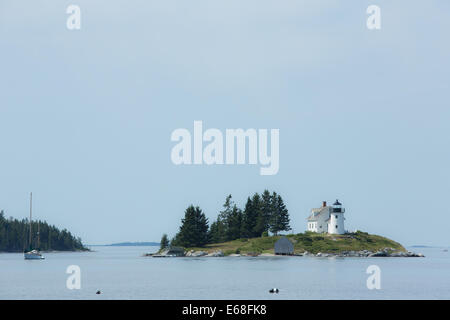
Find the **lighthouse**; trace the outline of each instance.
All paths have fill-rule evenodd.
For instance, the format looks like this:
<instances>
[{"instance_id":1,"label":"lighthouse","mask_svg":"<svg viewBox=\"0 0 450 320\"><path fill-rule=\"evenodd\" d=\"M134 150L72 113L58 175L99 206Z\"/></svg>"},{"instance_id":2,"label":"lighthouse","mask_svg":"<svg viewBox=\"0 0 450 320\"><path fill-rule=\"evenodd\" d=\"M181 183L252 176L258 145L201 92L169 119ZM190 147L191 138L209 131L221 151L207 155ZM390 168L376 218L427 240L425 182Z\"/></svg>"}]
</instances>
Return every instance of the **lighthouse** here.
<instances>
[{"instance_id":1,"label":"lighthouse","mask_svg":"<svg viewBox=\"0 0 450 320\"><path fill-rule=\"evenodd\" d=\"M345 210L340 202L336 200L333 205L328 205L325 200L320 208L314 208L311 210L311 214L307 219L307 230L311 232L321 233L338 234L346 234L344 223L345 220L344 215Z\"/></svg>"},{"instance_id":2,"label":"lighthouse","mask_svg":"<svg viewBox=\"0 0 450 320\"><path fill-rule=\"evenodd\" d=\"M328 224L328 233L333 234L344 234L345 232L344 221L345 220L344 215L345 209L343 208L341 203L337 200L333 203L332 209L331 207L330 218Z\"/></svg>"}]
</instances>

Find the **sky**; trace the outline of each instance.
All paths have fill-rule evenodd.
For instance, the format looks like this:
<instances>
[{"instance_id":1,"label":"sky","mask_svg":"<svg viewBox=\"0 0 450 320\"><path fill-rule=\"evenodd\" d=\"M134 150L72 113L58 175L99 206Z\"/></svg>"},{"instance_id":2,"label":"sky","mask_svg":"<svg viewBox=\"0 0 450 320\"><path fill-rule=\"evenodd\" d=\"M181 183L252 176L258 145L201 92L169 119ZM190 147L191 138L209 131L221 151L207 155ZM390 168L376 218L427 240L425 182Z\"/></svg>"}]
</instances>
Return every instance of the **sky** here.
<instances>
[{"instance_id":1,"label":"sky","mask_svg":"<svg viewBox=\"0 0 450 320\"><path fill-rule=\"evenodd\" d=\"M304 232L310 209L339 198L346 210L346 228L387 236L405 245L450 245L450 208L448 204L450 187L450 60L450 3L446 1L355 1L194 0L90 1L34 1L0 0L0 207L6 215L21 219L28 215L29 193L33 191L33 216L62 228L66 228L89 244L103 244L126 241L159 241L163 233L175 236L187 205L199 205L211 221L215 219L227 195L231 193L238 206L243 207L248 196L266 189L281 194L289 210L293 232ZM202 120L204 128L233 129L237 128L280 129L280 166L277 175L263 176L259 174L259 165L173 165L170 155L174 144L169 137L176 128L185 128L193 132L194 120ZM381 7L381 30L370 30L366 28L367 8L371 3ZM81 30L68 30L66 9L71 3L81 7Z\"/></svg>"}]
</instances>

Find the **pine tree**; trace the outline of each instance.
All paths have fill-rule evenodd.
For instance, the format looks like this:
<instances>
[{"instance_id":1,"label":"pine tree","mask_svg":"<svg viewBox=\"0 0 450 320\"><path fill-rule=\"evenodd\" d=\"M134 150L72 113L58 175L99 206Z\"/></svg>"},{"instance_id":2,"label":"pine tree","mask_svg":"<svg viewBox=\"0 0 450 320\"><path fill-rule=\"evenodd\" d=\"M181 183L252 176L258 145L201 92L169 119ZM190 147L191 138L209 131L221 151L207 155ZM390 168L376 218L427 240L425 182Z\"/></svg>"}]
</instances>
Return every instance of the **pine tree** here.
<instances>
[{"instance_id":1,"label":"pine tree","mask_svg":"<svg viewBox=\"0 0 450 320\"><path fill-rule=\"evenodd\" d=\"M251 238L252 236L252 231L254 227L254 222L255 220L253 216L254 211L253 210L253 205L252 201L250 197L248 197L247 200L242 217L242 221L241 234L243 238Z\"/></svg>"},{"instance_id":2,"label":"pine tree","mask_svg":"<svg viewBox=\"0 0 450 320\"><path fill-rule=\"evenodd\" d=\"M213 243L219 243L224 242L228 240L228 222L232 213L232 196L228 195L223 206L224 209L220 212L215 222L212 223L209 232L209 240Z\"/></svg>"},{"instance_id":3,"label":"pine tree","mask_svg":"<svg viewBox=\"0 0 450 320\"><path fill-rule=\"evenodd\" d=\"M232 198L231 194L227 196L224 204L223 205L223 209L219 214L219 219L222 221L227 221L232 212L232 207L233 205Z\"/></svg>"},{"instance_id":4,"label":"pine tree","mask_svg":"<svg viewBox=\"0 0 450 320\"><path fill-rule=\"evenodd\" d=\"M185 212L185 216L182 220L182 223L179 231L175 237L172 242L174 245L186 247L199 247L203 246L209 242L208 224L208 220L205 215L199 207L195 207L192 205L187 208Z\"/></svg>"},{"instance_id":5,"label":"pine tree","mask_svg":"<svg viewBox=\"0 0 450 320\"><path fill-rule=\"evenodd\" d=\"M233 240L238 239L241 237L242 217L242 211L235 205L234 204L231 212L228 217L227 221L226 236L226 240L229 241Z\"/></svg>"},{"instance_id":6,"label":"pine tree","mask_svg":"<svg viewBox=\"0 0 450 320\"><path fill-rule=\"evenodd\" d=\"M272 203L274 210L271 217L270 224L270 231L276 235L281 231L287 231L291 230L289 223L290 223L290 220L288 211L281 196L274 192L272 195Z\"/></svg>"},{"instance_id":7,"label":"pine tree","mask_svg":"<svg viewBox=\"0 0 450 320\"><path fill-rule=\"evenodd\" d=\"M167 234L163 234L160 242L160 250L163 250L169 247L169 240Z\"/></svg>"},{"instance_id":8,"label":"pine tree","mask_svg":"<svg viewBox=\"0 0 450 320\"><path fill-rule=\"evenodd\" d=\"M228 195L223 206L223 210L220 212L216 221L212 223L209 232L209 238L212 243L217 243L234 240L240 238L243 227L243 215L242 210L237 207L232 200L232 196Z\"/></svg>"},{"instance_id":9,"label":"pine tree","mask_svg":"<svg viewBox=\"0 0 450 320\"><path fill-rule=\"evenodd\" d=\"M259 194L255 193L252 198L248 197L245 207L243 215L242 237L252 238L262 235L257 229L257 225L258 217L260 215L261 207L261 198Z\"/></svg>"},{"instance_id":10,"label":"pine tree","mask_svg":"<svg viewBox=\"0 0 450 320\"><path fill-rule=\"evenodd\" d=\"M269 224L273 210L272 198L270 192L266 189L263 193L261 199L261 204L260 208L256 222L255 231L256 236L261 236L263 232L268 231L269 229Z\"/></svg>"},{"instance_id":11,"label":"pine tree","mask_svg":"<svg viewBox=\"0 0 450 320\"><path fill-rule=\"evenodd\" d=\"M226 221L222 220L219 216L216 221L211 224L209 234L209 239L210 243L219 243L227 241L227 230Z\"/></svg>"},{"instance_id":12,"label":"pine tree","mask_svg":"<svg viewBox=\"0 0 450 320\"><path fill-rule=\"evenodd\" d=\"M219 220L218 222L217 220L212 223L211 223L209 231L209 239L210 243L219 243L223 240L222 239L219 232Z\"/></svg>"},{"instance_id":13,"label":"pine tree","mask_svg":"<svg viewBox=\"0 0 450 320\"><path fill-rule=\"evenodd\" d=\"M291 230L290 223L290 219L288 210L281 196L279 194L278 199L278 211L280 215L280 227L281 227L280 231L287 231Z\"/></svg>"},{"instance_id":14,"label":"pine tree","mask_svg":"<svg viewBox=\"0 0 450 320\"><path fill-rule=\"evenodd\" d=\"M223 205L223 210L219 213L217 221L218 223L219 232L219 236L221 240L221 242L223 242L231 240L230 235L230 222L232 218L233 210L233 205L232 196L231 194L226 197L225 203Z\"/></svg>"}]
</instances>

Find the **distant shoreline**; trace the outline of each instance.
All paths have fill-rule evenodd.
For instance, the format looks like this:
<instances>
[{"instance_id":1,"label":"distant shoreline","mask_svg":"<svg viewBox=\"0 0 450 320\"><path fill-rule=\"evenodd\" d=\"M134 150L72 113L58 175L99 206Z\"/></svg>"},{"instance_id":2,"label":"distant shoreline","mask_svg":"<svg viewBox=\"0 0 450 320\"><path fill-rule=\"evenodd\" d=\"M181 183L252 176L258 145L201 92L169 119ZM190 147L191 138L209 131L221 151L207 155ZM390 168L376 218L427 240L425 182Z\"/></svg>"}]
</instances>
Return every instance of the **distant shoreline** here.
<instances>
[{"instance_id":1,"label":"distant shoreline","mask_svg":"<svg viewBox=\"0 0 450 320\"><path fill-rule=\"evenodd\" d=\"M103 244L92 244L86 246L160 246L160 243L158 242L121 242L121 243Z\"/></svg>"}]
</instances>

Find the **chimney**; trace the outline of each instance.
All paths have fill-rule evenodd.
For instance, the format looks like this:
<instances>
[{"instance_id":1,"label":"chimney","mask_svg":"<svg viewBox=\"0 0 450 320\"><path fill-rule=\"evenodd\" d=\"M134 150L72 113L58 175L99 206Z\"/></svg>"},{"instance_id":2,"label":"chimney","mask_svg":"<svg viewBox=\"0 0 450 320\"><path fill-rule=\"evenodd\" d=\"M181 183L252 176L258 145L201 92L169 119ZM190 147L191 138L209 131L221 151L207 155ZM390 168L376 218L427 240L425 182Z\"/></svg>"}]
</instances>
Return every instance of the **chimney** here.
<instances>
[{"instance_id":1,"label":"chimney","mask_svg":"<svg viewBox=\"0 0 450 320\"><path fill-rule=\"evenodd\" d=\"M327 205L326 201L323 201L323 203L322 207L326 207Z\"/></svg>"}]
</instances>

